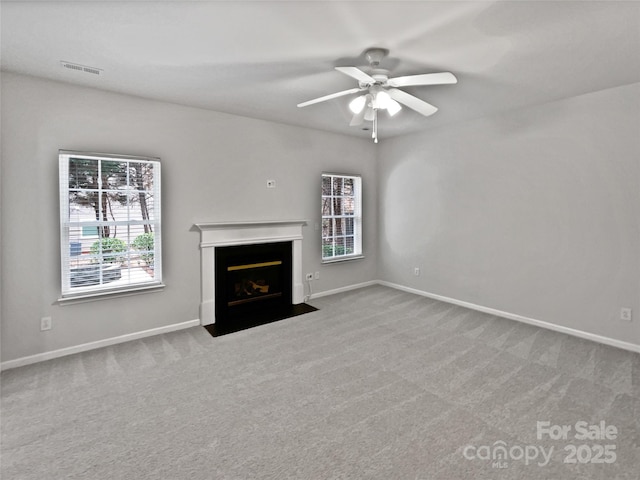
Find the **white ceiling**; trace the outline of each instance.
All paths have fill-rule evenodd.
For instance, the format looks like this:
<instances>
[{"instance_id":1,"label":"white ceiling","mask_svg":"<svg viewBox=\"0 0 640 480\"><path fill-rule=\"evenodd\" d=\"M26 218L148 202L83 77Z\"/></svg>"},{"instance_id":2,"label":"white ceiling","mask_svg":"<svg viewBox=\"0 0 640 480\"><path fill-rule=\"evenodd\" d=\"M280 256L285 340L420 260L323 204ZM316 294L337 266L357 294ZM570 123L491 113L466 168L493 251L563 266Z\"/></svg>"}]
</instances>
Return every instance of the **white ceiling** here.
<instances>
[{"instance_id":1,"label":"white ceiling","mask_svg":"<svg viewBox=\"0 0 640 480\"><path fill-rule=\"evenodd\" d=\"M357 86L356 81L334 70L334 66L367 66L362 54L368 47L383 47L391 51L381 66L391 68L390 77L451 70L458 78L458 84L423 87L406 87L407 91L440 108L436 114L425 118L405 107L393 120L381 115L379 126L381 138L423 130L449 123L640 81L640 2L630 1L326 1L283 1L107 2L86 0L75 2L1 2L1 69L71 83L273 121L368 137L361 127L348 127L351 116L347 107L349 96L302 108L295 107L300 102ZM101 77L61 68L62 60L104 69Z\"/></svg>"}]
</instances>

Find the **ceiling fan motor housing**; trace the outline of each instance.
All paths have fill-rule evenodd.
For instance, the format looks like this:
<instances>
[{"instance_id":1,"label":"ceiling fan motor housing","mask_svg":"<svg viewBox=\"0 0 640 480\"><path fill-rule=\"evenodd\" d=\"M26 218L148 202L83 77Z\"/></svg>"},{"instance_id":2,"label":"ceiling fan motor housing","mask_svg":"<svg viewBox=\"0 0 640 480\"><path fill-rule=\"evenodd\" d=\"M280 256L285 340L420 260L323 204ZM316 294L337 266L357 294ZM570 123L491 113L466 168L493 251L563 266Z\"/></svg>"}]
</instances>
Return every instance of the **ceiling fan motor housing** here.
<instances>
[{"instance_id":1,"label":"ceiling fan motor housing","mask_svg":"<svg viewBox=\"0 0 640 480\"><path fill-rule=\"evenodd\" d=\"M386 86L388 79L388 70L380 69L375 69L371 72L370 76L375 82L367 81L359 81L359 88L368 88L374 86Z\"/></svg>"}]
</instances>

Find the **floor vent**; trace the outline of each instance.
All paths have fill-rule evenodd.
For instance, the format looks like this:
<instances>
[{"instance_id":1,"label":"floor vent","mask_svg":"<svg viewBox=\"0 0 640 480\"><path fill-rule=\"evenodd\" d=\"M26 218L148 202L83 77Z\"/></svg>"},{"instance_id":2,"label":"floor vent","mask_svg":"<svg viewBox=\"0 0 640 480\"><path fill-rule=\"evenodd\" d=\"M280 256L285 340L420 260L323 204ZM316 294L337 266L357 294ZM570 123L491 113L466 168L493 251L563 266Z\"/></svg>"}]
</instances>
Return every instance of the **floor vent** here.
<instances>
[{"instance_id":1,"label":"floor vent","mask_svg":"<svg viewBox=\"0 0 640 480\"><path fill-rule=\"evenodd\" d=\"M64 61L61 61L60 63L62 67L72 70L80 71L86 73L97 75L102 75L103 70L98 68L77 64L72 63Z\"/></svg>"}]
</instances>

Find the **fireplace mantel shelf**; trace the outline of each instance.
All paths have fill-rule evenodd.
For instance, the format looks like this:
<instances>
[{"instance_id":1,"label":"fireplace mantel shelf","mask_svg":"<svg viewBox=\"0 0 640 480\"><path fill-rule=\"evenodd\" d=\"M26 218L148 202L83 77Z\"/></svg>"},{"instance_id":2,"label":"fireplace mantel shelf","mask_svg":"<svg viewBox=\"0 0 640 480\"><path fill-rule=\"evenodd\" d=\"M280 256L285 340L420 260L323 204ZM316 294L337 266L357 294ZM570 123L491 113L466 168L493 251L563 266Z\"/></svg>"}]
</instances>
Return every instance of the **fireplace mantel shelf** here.
<instances>
[{"instance_id":1,"label":"fireplace mantel shelf","mask_svg":"<svg viewBox=\"0 0 640 480\"><path fill-rule=\"evenodd\" d=\"M244 221L222 222L206 222L193 224L201 231L219 229L248 228L266 226L270 227L277 226L299 225L303 226L307 225L307 220L274 220L272 221Z\"/></svg>"},{"instance_id":2,"label":"fireplace mantel shelf","mask_svg":"<svg viewBox=\"0 0 640 480\"><path fill-rule=\"evenodd\" d=\"M285 221L275 220L273 221L247 221L204 223L196 223L195 225L200 231L201 238L200 247L209 247L255 243L296 240L302 239L302 228L307 224L307 220L289 220Z\"/></svg>"}]
</instances>

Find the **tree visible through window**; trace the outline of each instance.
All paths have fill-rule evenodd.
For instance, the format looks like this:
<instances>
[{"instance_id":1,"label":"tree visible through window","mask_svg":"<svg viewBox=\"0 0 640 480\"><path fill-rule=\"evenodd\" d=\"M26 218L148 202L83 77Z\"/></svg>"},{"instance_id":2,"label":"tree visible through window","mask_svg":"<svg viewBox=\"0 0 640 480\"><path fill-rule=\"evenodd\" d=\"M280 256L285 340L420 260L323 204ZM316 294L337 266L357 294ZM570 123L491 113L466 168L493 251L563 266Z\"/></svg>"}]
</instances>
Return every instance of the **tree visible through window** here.
<instances>
[{"instance_id":1,"label":"tree visible through window","mask_svg":"<svg viewBox=\"0 0 640 480\"><path fill-rule=\"evenodd\" d=\"M361 222L361 176L356 176L329 174L322 174L322 260L329 261L343 259L362 255Z\"/></svg>"},{"instance_id":2,"label":"tree visible through window","mask_svg":"<svg viewBox=\"0 0 640 480\"><path fill-rule=\"evenodd\" d=\"M157 159L60 151L59 157L60 181L62 284L63 297L88 294L104 291L116 291L161 284L160 187L160 163Z\"/></svg>"}]
</instances>

